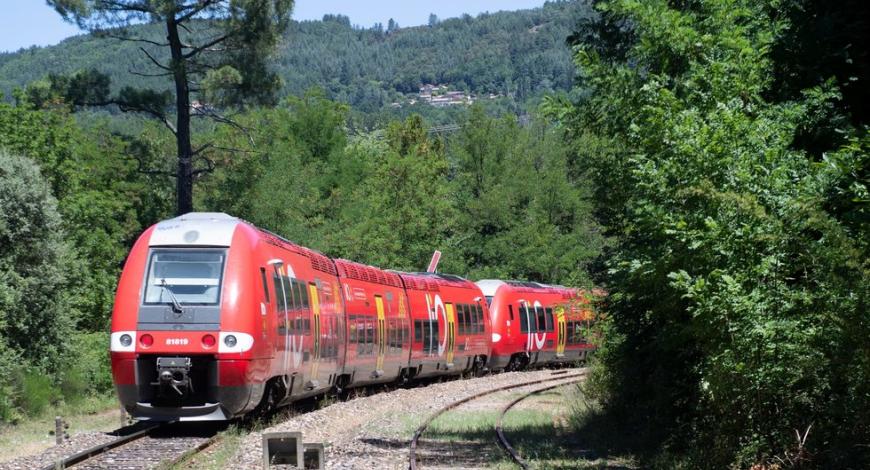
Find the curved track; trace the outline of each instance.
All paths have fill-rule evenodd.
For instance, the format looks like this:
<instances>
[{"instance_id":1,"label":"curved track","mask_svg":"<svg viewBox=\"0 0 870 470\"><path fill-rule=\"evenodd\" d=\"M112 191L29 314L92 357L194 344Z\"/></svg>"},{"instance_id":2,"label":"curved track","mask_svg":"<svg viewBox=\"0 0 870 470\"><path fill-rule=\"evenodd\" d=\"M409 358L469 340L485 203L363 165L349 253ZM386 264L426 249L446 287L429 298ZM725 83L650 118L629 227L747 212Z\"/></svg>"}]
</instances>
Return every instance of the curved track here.
<instances>
[{"instance_id":1,"label":"curved track","mask_svg":"<svg viewBox=\"0 0 870 470\"><path fill-rule=\"evenodd\" d=\"M531 381L499 387L469 396L451 403L429 416L417 429L410 443L409 466L410 470L415 470L418 468L416 451L418 446L418 441L429 425L437 418L448 411L454 409L463 404L495 393L520 387L556 381L563 381L574 378L578 380L566 382L534 391L532 394L542 391L578 382L579 378L586 376L586 372L570 375L564 375L566 371L552 373L555 377ZM517 403L531 394L522 396L520 400L516 400L512 405ZM500 426L505 410L499 420L499 426Z\"/></svg>"},{"instance_id":2,"label":"curved track","mask_svg":"<svg viewBox=\"0 0 870 470\"><path fill-rule=\"evenodd\" d=\"M514 400L503 408L497 422L495 429L500 445L508 452L514 462L518 464L523 470L528 470L528 465L510 443L503 432L502 424L507 413L516 405L528 398L534 395L568 385L574 384L580 381L571 381L534 390Z\"/></svg>"}]
</instances>

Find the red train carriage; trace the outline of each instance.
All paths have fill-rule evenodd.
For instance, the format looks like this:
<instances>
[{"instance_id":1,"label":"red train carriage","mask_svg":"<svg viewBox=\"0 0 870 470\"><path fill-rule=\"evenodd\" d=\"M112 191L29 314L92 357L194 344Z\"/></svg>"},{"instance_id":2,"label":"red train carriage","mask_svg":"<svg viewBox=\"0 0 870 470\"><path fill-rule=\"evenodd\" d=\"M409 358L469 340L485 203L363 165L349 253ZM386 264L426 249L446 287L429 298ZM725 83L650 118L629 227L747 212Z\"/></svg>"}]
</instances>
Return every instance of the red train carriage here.
<instances>
[{"instance_id":1,"label":"red train carriage","mask_svg":"<svg viewBox=\"0 0 870 470\"><path fill-rule=\"evenodd\" d=\"M252 288L259 291L261 323L253 326L270 357L270 366L262 377L255 377L256 384L265 380L267 385L265 398L270 405L276 406L297 399L322 393L330 389L342 371L345 348L345 319L337 271L331 259L320 253L297 245L273 234L254 228L257 245L254 262L247 272L239 275L259 279ZM249 403L249 409L259 403L257 394ZM246 228L253 227L246 223L241 223Z\"/></svg>"},{"instance_id":2,"label":"red train carriage","mask_svg":"<svg viewBox=\"0 0 870 470\"><path fill-rule=\"evenodd\" d=\"M555 363L583 359L596 346L590 341L589 332L593 318L585 295L579 290L530 282L482 280L477 282L488 302L492 321L492 354L489 367L495 370L519 368L535 364Z\"/></svg>"},{"instance_id":3,"label":"red train carriage","mask_svg":"<svg viewBox=\"0 0 870 470\"><path fill-rule=\"evenodd\" d=\"M409 299L412 324L413 337L409 367L409 377L426 377L436 375L450 375L481 368L485 365L490 353L489 339L491 334L489 315L482 292L473 282L452 275L429 273L400 273Z\"/></svg>"},{"instance_id":4,"label":"red train carriage","mask_svg":"<svg viewBox=\"0 0 870 470\"><path fill-rule=\"evenodd\" d=\"M409 315L407 302L402 282L397 274L345 260L335 260L341 285L341 294L345 301L348 343L343 372L338 384L340 388L352 387L374 383L395 381L406 369L410 348Z\"/></svg>"}]
</instances>

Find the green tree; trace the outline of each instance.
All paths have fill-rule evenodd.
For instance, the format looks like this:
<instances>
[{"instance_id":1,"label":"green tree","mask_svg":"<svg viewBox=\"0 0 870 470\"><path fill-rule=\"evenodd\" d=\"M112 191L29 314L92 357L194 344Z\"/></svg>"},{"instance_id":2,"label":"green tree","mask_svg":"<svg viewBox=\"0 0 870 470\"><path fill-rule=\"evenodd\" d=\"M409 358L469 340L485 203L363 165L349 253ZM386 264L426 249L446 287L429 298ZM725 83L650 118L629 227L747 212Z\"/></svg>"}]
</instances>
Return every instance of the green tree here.
<instances>
[{"instance_id":1,"label":"green tree","mask_svg":"<svg viewBox=\"0 0 870 470\"><path fill-rule=\"evenodd\" d=\"M455 167L451 189L459 212L456 238L464 255L471 276L525 279L548 283L590 284L586 269L605 243L592 219L589 199L590 185L585 174L572 171L568 159L569 149L561 132L542 120L537 120L525 127L519 125L514 117L508 116L498 119L487 116L482 107L474 106L470 111L461 131L448 144L450 157Z\"/></svg>"},{"instance_id":2,"label":"green tree","mask_svg":"<svg viewBox=\"0 0 870 470\"><path fill-rule=\"evenodd\" d=\"M777 11L778 2L723 0L680 2L618 0L601 4L603 27L615 40L605 43L588 41L596 34L575 34L582 95L571 106L550 102L550 109L573 135L581 163L589 167L596 182L598 214L617 242L607 261L609 322L599 368L590 388L651 463L708 467L774 465L859 468L870 464L867 450L870 370L867 320L870 269L867 236L867 128L844 125L849 106L841 106L837 84L823 79L784 99L771 99L779 91L772 54L790 26ZM811 152L800 137L808 130L833 125L843 137L821 153ZM592 152L576 144L590 134L604 146Z\"/></svg>"},{"instance_id":3,"label":"green tree","mask_svg":"<svg viewBox=\"0 0 870 470\"><path fill-rule=\"evenodd\" d=\"M80 328L95 331L102 330L107 324L118 274L129 247L141 228L168 214L166 196L169 191L162 178L137 172L137 161L128 156L138 150L112 135L105 122L96 121L85 131L62 109L35 110L25 98L18 106L0 103L0 147L11 153L23 155L36 161L58 204L64 230L74 249L74 257L88 263L73 263L65 268L77 282L70 286L71 311Z\"/></svg>"},{"instance_id":4,"label":"green tree","mask_svg":"<svg viewBox=\"0 0 870 470\"><path fill-rule=\"evenodd\" d=\"M30 363L50 371L57 371L73 326L69 313L68 274L75 262L63 231L61 218L57 210L57 203L36 164L27 158L12 156L0 150L0 330L1 344L17 352Z\"/></svg>"},{"instance_id":5,"label":"green tree","mask_svg":"<svg viewBox=\"0 0 870 470\"><path fill-rule=\"evenodd\" d=\"M121 40L140 43L140 50L149 60L155 71L147 74L170 78L174 88L172 92L164 89L124 87L114 99L85 92L81 105L117 105L123 110L142 113L158 120L174 135L176 141L177 167L174 175L176 182L177 214L193 211L193 183L197 176L213 170L213 161L205 156L210 144L194 147L191 134L191 117L203 117L221 123L231 122L228 117L218 113L216 106L247 102L270 103L280 86L277 76L268 68L268 58L288 24L293 0L208 0L185 2L170 0L149 1L139 0L48 0L49 4L57 10L65 20L75 22L79 27ZM144 35L136 35L131 27L143 23L164 24L165 39L158 39ZM161 62L155 54L159 50L169 50L170 60ZM174 109L169 105L174 100Z\"/></svg>"},{"instance_id":6,"label":"green tree","mask_svg":"<svg viewBox=\"0 0 870 470\"><path fill-rule=\"evenodd\" d=\"M420 116L413 116L402 122L392 122L385 132L386 146L374 155L372 174L356 192L367 203L360 214L372 214L354 224L347 220L349 228L344 236L355 241L346 250L349 255L373 264L414 271L423 270L434 250L450 245L449 241L455 229L455 211L447 184L448 164L441 141L430 139Z\"/></svg>"}]
</instances>

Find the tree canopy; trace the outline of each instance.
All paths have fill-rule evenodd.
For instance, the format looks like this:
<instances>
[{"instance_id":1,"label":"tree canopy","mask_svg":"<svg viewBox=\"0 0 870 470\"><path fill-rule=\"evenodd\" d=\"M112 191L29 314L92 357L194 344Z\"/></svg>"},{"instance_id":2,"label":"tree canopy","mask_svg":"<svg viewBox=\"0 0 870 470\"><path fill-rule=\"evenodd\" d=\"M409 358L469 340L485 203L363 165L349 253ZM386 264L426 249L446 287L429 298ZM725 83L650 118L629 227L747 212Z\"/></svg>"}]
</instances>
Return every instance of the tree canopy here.
<instances>
[{"instance_id":1,"label":"tree canopy","mask_svg":"<svg viewBox=\"0 0 870 470\"><path fill-rule=\"evenodd\" d=\"M870 293L867 122L855 108L864 104L844 98L849 84L832 79L846 69L862 69L866 64L837 63L837 71L819 65L820 56L802 56L791 52L819 41L819 36L802 37L800 31L813 31L831 17L782 16L779 1L717 0L682 2L601 1L601 17L573 35L582 94L574 103L551 101L550 108L578 142L601 141L597 149L576 145L578 155L596 183L596 214L616 242L598 279L608 284L608 325L601 363L589 388L648 462L711 468L778 465L859 468L868 462L870 358L867 306ZM795 10L819 9L816 1L785 3ZM784 71L815 70L813 78ZM838 15L856 14L844 6Z\"/></svg>"},{"instance_id":2,"label":"tree canopy","mask_svg":"<svg viewBox=\"0 0 870 470\"><path fill-rule=\"evenodd\" d=\"M139 44L139 50L149 61L149 70L130 71L134 74L168 79L175 86L172 91L151 87L137 88L128 86L121 89L117 97L107 98L108 86L101 80L99 88L87 87L95 80L74 82L71 89L83 97L82 105L118 105L121 110L142 113L163 123L176 139L177 168L175 172L177 213L182 214L193 210L193 182L198 175L213 170L213 161L207 157L210 145L206 142L194 148L191 135L191 118L200 117L222 123L232 123L227 116L218 113L214 107L248 103L269 104L280 87L280 82L275 72L268 67L268 59L288 24L293 0L206 0L186 2L171 0L48 0L65 20L74 22L80 27L110 38ZM165 36L158 39L134 32L131 27L142 23L163 25ZM168 57L161 61L145 46L164 50ZM90 96L99 90L103 96ZM174 100L174 109L169 105Z\"/></svg>"}]
</instances>

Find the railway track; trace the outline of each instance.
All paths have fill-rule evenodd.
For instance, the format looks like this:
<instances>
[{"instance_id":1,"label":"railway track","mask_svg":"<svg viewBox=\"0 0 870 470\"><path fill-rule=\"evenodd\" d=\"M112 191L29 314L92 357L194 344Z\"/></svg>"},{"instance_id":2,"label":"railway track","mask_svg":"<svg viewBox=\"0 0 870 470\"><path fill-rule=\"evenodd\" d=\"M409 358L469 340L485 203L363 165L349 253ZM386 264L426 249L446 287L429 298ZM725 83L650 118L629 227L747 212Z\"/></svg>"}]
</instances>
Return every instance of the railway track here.
<instances>
[{"instance_id":1,"label":"railway track","mask_svg":"<svg viewBox=\"0 0 870 470\"><path fill-rule=\"evenodd\" d=\"M118 469L133 470L153 468L159 465L170 467L180 462L191 455L200 451L214 443L218 432L225 426L202 423L148 423L137 426L142 429L133 429L110 442L89 448L44 467L43 470L50 470L62 468L89 469Z\"/></svg>"},{"instance_id":2,"label":"railway track","mask_svg":"<svg viewBox=\"0 0 870 470\"><path fill-rule=\"evenodd\" d=\"M499 443L508 453L511 456L512 460L525 470L528 470L529 466L522 458L516 450L510 443L503 431L502 424L507 413L515 406L521 402L535 395L567 385L576 383L579 381L571 381L537 389L527 393L515 399L503 408L497 421L495 428Z\"/></svg>"},{"instance_id":3,"label":"railway track","mask_svg":"<svg viewBox=\"0 0 870 470\"><path fill-rule=\"evenodd\" d=\"M586 375L586 371L576 374L567 375L565 370L552 373L553 377L499 387L475 394L453 402L443 407L428 417L416 430L410 444L409 461L409 469L414 470L418 468L417 455L417 449L419 440L430 424L437 418L445 413L471 401L499 392L532 385L560 381L558 384L535 390L514 401L502 410L496 430L501 444L507 443L506 448L513 458L516 453L504 437L501 431L501 424L505 413L516 404L534 394L577 382Z\"/></svg>"}]
</instances>

